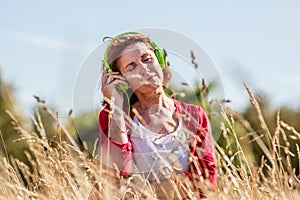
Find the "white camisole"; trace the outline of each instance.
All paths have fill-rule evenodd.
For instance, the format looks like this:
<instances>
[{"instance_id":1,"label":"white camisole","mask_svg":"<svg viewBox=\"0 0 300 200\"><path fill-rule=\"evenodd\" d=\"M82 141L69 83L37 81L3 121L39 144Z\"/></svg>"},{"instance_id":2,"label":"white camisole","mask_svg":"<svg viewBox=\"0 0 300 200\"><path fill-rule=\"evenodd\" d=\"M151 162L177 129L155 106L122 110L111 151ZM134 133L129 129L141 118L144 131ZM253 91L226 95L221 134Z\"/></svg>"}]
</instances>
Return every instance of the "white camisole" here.
<instances>
[{"instance_id":1,"label":"white camisole","mask_svg":"<svg viewBox=\"0 0 300 200\"><path fill-rule=\"evenodd\" d=\"M189 158L188 160L189 141L187 136L184 132L180 120L176 131L166 135L154 133L146 128L140 123L136 117L134 117L135 125L132 130L131 139L133 147L133 155L135 162L134 173L142 173L149 181L165 179L169 177L171 173L177 173L182 172L189 171Z\"/></svg>"}]
</instances>

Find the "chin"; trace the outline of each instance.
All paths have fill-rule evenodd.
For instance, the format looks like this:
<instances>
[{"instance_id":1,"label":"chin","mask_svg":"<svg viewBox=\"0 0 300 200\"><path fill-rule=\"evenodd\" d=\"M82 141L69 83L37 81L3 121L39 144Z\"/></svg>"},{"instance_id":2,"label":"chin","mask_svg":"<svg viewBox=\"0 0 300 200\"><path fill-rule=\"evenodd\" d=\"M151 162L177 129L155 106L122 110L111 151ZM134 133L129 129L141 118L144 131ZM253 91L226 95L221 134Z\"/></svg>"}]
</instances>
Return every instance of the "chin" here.
<instances>
[{"instance_id":1,"label":"chin","mask_svg":"<svg viewBox=\"0 0 300 200\"><path fill-rule=\"evenodd\" d=\"M151 83L153 84L146 84L141 86L134 91L141 91L139 92L145 93L155 91L159 88L163 86L162 85L161 83L159 84Z\"/></svg>"}]
</instances>

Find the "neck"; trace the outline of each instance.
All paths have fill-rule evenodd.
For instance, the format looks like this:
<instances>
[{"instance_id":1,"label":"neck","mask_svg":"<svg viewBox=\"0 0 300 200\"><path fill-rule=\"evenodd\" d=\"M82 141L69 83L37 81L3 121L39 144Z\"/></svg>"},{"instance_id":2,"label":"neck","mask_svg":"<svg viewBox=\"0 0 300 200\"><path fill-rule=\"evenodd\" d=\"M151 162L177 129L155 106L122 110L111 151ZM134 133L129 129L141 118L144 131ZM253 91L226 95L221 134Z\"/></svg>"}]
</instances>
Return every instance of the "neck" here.
<instances>
[{"instance_id":1,"label":"neck","mask_svg":"<svg viewBox=\"0 0 300 200\"><path fill-rule=\"evenodd\" d=\"M142 109L146 109L151 107L154 105L158 105L158 107L162 107L169 108L171 99L165 95L165 94L162 87L159 87L159 88L151 93L136 93L138 99L138 103L139 105Z\"/></svg>"}]
</instances>

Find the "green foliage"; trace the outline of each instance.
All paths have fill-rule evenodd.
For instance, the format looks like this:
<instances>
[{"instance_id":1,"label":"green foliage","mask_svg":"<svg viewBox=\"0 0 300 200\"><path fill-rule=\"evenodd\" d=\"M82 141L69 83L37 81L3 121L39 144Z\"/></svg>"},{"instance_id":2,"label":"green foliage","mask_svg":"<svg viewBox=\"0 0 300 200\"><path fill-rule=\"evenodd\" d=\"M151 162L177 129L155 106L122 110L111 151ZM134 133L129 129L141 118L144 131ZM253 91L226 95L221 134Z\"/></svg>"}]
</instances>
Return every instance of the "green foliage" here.
<instances>
[{"instance_id":1,"label":"green foliage","mask_svg":"<svg viewBox=\"0 0 300 200\"><path fill-rule=\"evenodd\" d=\"M25 119L20 111L17 106L15 95L15 91L12 85L5 83L0 72L0 130L3 138L3 142L1 137L1 141L0 150L2 154L7 154L8 157L14 157L26 162L26 158L24 152L28 151L27 143L23 141L17 141L21 135L14 129L11 118L8 113L13 114L16 119L17 119L19 123L25 125L26 123Z\"/></svg>"},{"instance_id":2,"label":"green foliage","mask_svg":"<svg viewBox=\"0 0 300 200\"><path fill-rule=\"evenodd\" d=\"M89 150L91 153L94 149L95 141L98 139L99 135L98 116L93 112L90 113L82 114L78 116L73 119L70 119L66 124L71 133L76 136L79 143L82 143L84 149ZM98 150L98 145L96 147Z\"/></svg>"},{"instance_id":3,"label":"green foliage","mask_svg":"<svg viewBox=\"0 0 300 200\"><path fill-rule=\"evenodd\" d=\"M57 137L57 123L55 119L49 115L49 113L40 106L38 106L35 108L35 112L33 118L34 119L39 119L41 122L42 127L43 125L43 130L44 130L41 134L41 130L37 130L39 129L39 126L36 125L37 121L34 120L33 123L33 129L36 133L40 134L40 137L44 137L54 139Z\"/></svg>"},{"instance_id":4,"label":"green foliage","mask_svg":"<svg viewBox=\"0 0 300 200\"><path fill-rule=\"evenodd\" d=\"M294 169L300 174L299 169L299 161L297 157L297 150L296 144L300 144L300 137L298 138L293 137L292 131L288 130L284 132L284 128L282 125L282 123L287 122L296 130L300 130L300 125L299 121L300 117L300 110L291 109L287 107L280 108L279 116L281 121L280 128L280 132L278 135L279 142L283 145L289 145L289 150L291 154L291 164ZM260 93L255 95L258 102L263 115L265 121L270 131L272 137L274 137L275 132L278 125L276 123L277 114L277 110L271 108L271 104L269 98L264 94ZM267 144L269 143L263 131L260 123L257 117L257 114L251 105L249 105L242 114L245 119L250 123L253 129L257 134L259 136L264 136L259 138L263 143ZM252 153L255 161L260 165L261 163L261 156L265 155L260 146L256 142L251 142L250 144ZM280 148L280 152L284 155L285 148ZM287 159L283 157L282 159Z\"/></svg>"}]
</instances>

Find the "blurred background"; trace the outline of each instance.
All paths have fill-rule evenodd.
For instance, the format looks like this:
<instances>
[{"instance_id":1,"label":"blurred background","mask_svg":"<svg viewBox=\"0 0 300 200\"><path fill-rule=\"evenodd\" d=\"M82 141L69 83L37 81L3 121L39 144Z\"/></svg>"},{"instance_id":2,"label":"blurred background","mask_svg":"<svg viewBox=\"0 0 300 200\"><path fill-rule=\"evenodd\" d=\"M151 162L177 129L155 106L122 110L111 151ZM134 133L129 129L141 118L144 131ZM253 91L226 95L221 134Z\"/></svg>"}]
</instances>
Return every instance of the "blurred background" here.
<instances>
[{"instance_id":1,"label":"blurred background","mask_svg":"<svg viewBox=\"0 0 300 200\"><path fill-rule=\"evenodd\" d=\"M22 111L27 115L31 114L35 101L31 96L36 95L47 100L47 103L65 113L72 108L72 94L77 75L84 61L93 50L101 44L104 36L113 36L125 31L146 27L154 27L174 30L190 38L203 47L214 62L223 82L226 98L231 100L230 107L240 111L246 108L249 101L243 82L247 83L252 90L264 93L270 100L272 107L278 107L284 105L294 108L299 108L300 104L300 60L299 56L300 50L300 11L300 1L253 1L249 2L227 1L185 1L175 0L141 2L135 0L124 2L114 0L110 1L59 1L43 2L30 0L18 2L1 2L0 13L0 70L2 79L13 86L16 93L16 101Z\"/></svg>"},{"instance_id":2,"label":"blurred background","mask_svg":"<svg viewBox=\"0 0 300 200\"><path fill-rule=\"evenodd\" d=\"M192 39L203 48L214 62L223 83L225 98L231 100L228 104L232 109L242 113L244 117L254 123L255 130L260 130L259 125L255 125L256 116L250 108L249 97L243 85L245 81L258 97L266 117L274 129L276 109L282 107L283 116L294 126L298 125L300 113L300 25L300 1L281 1L277 0L259 1L255 0L246 2L234 1L166 0L141 1L133 0L124 2L115 0L105 1L61 1L53 0L47 2L28 0L26 1L2 1L0 8L0 90L1 121L0 125L5 141L12 142L18 136L9 133L14 132L5 109L9 109L22 121L28 121L37 105L33 95L39 96L41 100L46 100L47 104L59 112L63 117L68 115L73 107L72 96L77 77L83 64L89 55L101 44L104 36L114 36L122 32L147 27L152 27L173 30ZM79 116L77 131L90 135L94 135L98 128L96 123L89 120L91 116ZM55 132L55 121L49 119L45 116L43 120L49 133ZM16 151L16 147L10 151Z\"/></svg>"}]
</instances>

